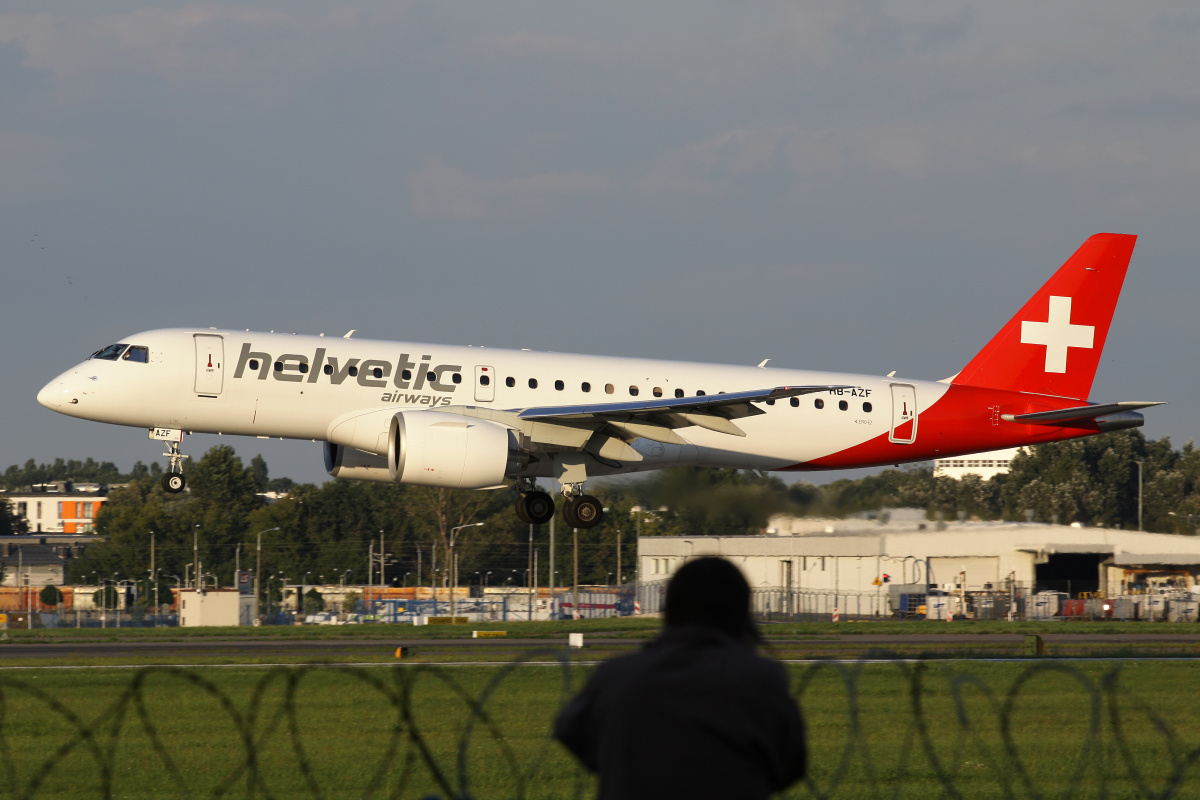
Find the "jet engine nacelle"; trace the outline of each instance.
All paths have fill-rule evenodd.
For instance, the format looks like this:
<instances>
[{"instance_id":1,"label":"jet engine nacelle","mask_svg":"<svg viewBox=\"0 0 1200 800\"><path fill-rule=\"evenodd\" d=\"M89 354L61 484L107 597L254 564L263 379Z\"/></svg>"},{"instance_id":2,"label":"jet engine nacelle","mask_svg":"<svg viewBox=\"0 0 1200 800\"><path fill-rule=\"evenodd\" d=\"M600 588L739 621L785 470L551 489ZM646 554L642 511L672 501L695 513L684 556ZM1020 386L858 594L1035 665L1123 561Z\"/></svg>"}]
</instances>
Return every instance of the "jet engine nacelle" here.
<instances>
[{"instance_id":1,"label":"jet engine nacelle","mask_svg":"<svg viewBox=\"0 0 1200 800\"><path fill-rule=\"evenodd\" d=\"M330 442L324 442L324 463L326 471L335 478L384 482L392 482L387 457Z\"/></svg>"},{"instance_id":2,"label":"jet engine nacelle","mask_svg":"<svg viewBox=\"0 0 1200 800\"><path fill-rule=\"evenodd\" d=\"M437 411L403 411L395 414L391 422L388 440L388 465L391 478L395 482L451 488L479 489L505 486L505 476L518 474L524 467L527 458L520 449L517 433L498 423Z\"/></svg>"}]
</instances>

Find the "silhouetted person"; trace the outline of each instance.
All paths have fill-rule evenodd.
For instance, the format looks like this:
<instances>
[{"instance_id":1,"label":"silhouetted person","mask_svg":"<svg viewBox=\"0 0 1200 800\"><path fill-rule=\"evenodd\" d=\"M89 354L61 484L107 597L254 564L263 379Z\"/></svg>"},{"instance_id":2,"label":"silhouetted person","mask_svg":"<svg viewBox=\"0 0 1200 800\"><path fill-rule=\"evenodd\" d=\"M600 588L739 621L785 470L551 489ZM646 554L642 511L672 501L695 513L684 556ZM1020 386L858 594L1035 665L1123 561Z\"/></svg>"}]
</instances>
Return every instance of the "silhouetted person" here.
<instances>
[{"instance_id":1,"label":"silhouetted person","mask_svg":"<svg viewBox=\"0 0 1200 800\"><path fill-rule=\"evenodd\" d=\"M724 559L708 557L692 560L679 569L667 587L664 632L637 653L602 663L582 691L563 708L555 723L555 736L600 778L600 800L739 798L765 798L804 777L806 758L803 722L781 663L757 655L758 634L750 616L750 588L738 568Z\"/></svg>"}]
</instances>

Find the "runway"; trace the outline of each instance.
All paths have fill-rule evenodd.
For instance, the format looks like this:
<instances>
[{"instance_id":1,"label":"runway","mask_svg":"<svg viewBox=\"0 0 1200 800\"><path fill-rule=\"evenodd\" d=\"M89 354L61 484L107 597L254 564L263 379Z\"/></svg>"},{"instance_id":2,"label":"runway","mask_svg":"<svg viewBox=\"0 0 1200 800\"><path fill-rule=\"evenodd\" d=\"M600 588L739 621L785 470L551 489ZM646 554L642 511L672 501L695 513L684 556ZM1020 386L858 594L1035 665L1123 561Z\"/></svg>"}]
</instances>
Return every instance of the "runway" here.
<instances>
[{"instance_id":1,"label":"runway","mask_svg":"<svg viewBox=\"0 0 1200 800\"><path fill-rule=\"evenodd\" d=\"M503 638L471 639L466 631L462 638L385 637L339 639L214 638L171 640L143 640L13 641L0 644L0 663L20 659L34 659L66 664L76 660L132 658L191 660L285 658L291 660L391 659L399 647L410 648L409 655L424 659L461 658L513 659L534 651L558 651L567 647L566 635L552 638ZM766 650L780 658L851 657L891 651L906 656L921 654L952 656L957 653L1020 654L1026 643L1026 634L877 634L766 638ZM1040 634L1047 653L1065 654L1145 651L1149 654L1200 654L1200 633L1159 634L1086 634ZM646 639L586 637L582 655L607 657L634 650L646 643Z\"/></svg>"}]
</instances>

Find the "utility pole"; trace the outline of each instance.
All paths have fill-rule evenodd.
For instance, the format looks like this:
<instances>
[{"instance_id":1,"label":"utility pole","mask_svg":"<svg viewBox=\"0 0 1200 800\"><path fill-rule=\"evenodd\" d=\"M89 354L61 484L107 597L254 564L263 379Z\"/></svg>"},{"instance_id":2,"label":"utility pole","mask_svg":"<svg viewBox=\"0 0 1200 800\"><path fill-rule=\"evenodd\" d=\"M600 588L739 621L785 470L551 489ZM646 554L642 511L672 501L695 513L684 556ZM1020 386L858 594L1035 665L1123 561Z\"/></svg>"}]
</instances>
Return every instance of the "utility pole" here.
<instances>
[{"instance_id":1,"label":"utility pole","mask_svg":"<svg viewBox=\"0 0 1200 800\"><path fill-rule=\"evenodd\" d=\"M573 619L580 619L579 606L579 588L578 565L578 529L573 527L573 558L574 564L573 587Z\"/></svg>"},{"instance_id":2,"label":"utility pole","mask_svg":"<svg viewBox=\"0 0 1200 800\"><path fill-rule=\"evenodd\" d=\"M1138 469L1138 531L1143 531L1143 461L1134 461Z\"/></svg>"},{"instance_id":3,"label":"utility pole","mask_svg":"<svg viewBox=\"0 0 1200 800\"><path fill-rule=\"evenodd\" d=\"M533 523L529 523L529 621L533 622L533 592L534 584L538 581L538 577L533 574Z\"/></svg>"},{"instance_id":4,"label":"utility pole","mask_svg":"<svg viewBox=\"0 0 1200 800\"><path fill-rule=\"evenodd\" d=\"M617 529L617 543L617 583L619 587L623 582L621 572L621 548L622 540L621 542L622 532L619 526Z\"/></svg>"},{"instance_id":5,"label":"utility pole","mask_svg":"<svg viewBox=\"0 0 1200 800\"><path fill-rule=\"evenodd\" d=\"M380 529L380 538L381 542L380 551L380 584L381 588L386 586L385 567L386 563L385 550L386 552L385 544L384 531Z\"/></svg>"},{"instance_id":6,"label":"utility pole","mask_svg":"<svg viewBox=\"0 0 1200 800\"><path fill-rule=\"evenodd\" d=\"M548 583L550 587L551 605L553 607L555 591L555 519L552 515L549 524L549 561L548 568L549 572L548 579Z\"/></svg>"},{"instance_id":7,"label":"utility pole","mask_svg":"<svg viewBox=\"0 0 1200 800\"><path fill-rule=\"evenodd\" d=\"M199 588L200 577L200 562L198 550L198 535L200 524L194 524L194 557L193 588L194 590Z\"/></svg>"}]
</instances>

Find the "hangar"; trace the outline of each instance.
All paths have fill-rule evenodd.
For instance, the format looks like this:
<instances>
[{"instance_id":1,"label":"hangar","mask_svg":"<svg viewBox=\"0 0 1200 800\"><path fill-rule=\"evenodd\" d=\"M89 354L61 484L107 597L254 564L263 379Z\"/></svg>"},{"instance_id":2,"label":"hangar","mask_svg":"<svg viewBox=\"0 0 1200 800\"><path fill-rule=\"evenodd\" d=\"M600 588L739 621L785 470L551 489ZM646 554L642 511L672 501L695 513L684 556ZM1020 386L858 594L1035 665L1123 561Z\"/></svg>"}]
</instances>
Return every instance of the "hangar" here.
<instances>
[{"instance_id":1,"label":"hangar","mask_svg":"<svg viewBox=\"0 0 1200 800\"><path fill-rule=\"evenodd\" d=\"M740 565L755 590L869 595L886 593L888 584L917 585L954 593L979 592L1059 593L1069 597L1112 597L1143 594L1200 594L1200 537L1035 523L955 521L925 521L923 512L900 510L879 514L877 519L810 519L775 517L763 535L642 537L638 541L638 563L641 581L666 580L685 560L702 555L721 555Z\"/></svg>"}]
</instances>

